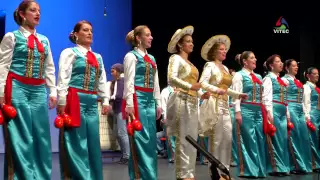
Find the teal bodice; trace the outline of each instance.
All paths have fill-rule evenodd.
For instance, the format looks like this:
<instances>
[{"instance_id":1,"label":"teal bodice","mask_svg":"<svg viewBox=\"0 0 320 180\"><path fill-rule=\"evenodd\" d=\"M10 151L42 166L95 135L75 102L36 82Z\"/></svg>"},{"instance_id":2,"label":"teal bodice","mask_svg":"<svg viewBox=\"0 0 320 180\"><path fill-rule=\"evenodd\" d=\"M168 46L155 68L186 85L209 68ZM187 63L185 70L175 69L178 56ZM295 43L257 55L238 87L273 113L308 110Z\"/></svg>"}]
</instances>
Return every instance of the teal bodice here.
<instances>
[{"instance_id":1,"label":"teal bodice","mask_svg":"<svg viewBox=\"0 0 320 180\"><path fill-rule=\"evenodd\" d=\"M153 69L151 64L145 61L144 59L137 51L133 50L130 52L133 53L136 57L137 59L135 77L135 86L143 87L148 88L153 88L154 86L154 78L156 70L157 69ZM148 54L148 55L152 61L156 64L155 58L152 55Z\"/></svg>"},{"instance_id":2,"label":"teal bodice","mask_svg":"<svg viewBox=\"0 0 320 180\"><path fill-rule=\"evenodd\" d=\"M278 79L274 78L269 74L267 76L271 78L273 89L273 100L276 101L284 103L287 103L287 87L280 86L280 85L277 80Z\"/></svg>"},{"instance_id":3,"label":"teal bodice","mask_svg":"<svg viewBox=\"0 0 320 180\"><path fill-rule=\"evenodd\" d=\"M251 76L248 76L247 73L242 70L241 70L238 72L242 75L243 93L245 93L249 95L248 100L245 101L250 102L255 102L260 103L262 98L262 92L263 88L262 84L260 85L257 83L253 83ZM255 73L255 75L262 83L262 77L258 74Z\"/></svg>"},{"instance_id":4,"label":"teal bodice","mask_svg":"<svg viewBox=\"0 0 320 180\"><path fill-rule=\"evenodd\" d=\"M315 87L314 87L309 84L309 85L311 89L311 95L310 99L311 103L311 109L320 109L319 102L319 95L315 89Z\"/></svg>"},{"instance_id":5,"label":"teal bodice","mask_svg":"<svg viewBox=\"0 0 320 180\"><path fill-rule=\"evenodd\" d=\"M286 75L287 76L283 76L289 81L289 85L287 87L287 99L288 101L292 101L300 103L302 102L303 93L303 89L302 88L298 88L292 79Z\"/></svg>"},{"instance_id":6,"label":"teal bodice","mask_svg":"<svg viewBox=\"0 0 320 180\"><path fill-rule=\"evenodd\" d=\"M98 69L90 65L87 61L86 55L85 55L79 51L76 47L72 48L76 55L76 58L73 64L72 71L71 79L69 83L69 86L74 88L81 89L88 91L97 91L97 89L102 71L103 65L101 56L95 53L94 53L96 57L99 64L99 65Z\"/></svg>"},{"instance_id":7,"label":"teal bodice","mask_svg":"<svg viewBox=\"0 0 320 180\"><path fill-rule=\"evenodd\" d=\"M32 78L40 79L44 79L45 77L46 61L48 54L49 43L46 37L40 34L35 35L37 36L44 47L45 51L44 53L39 53L37 47L36 42L33 43L35 43L34 50L28 48L27 44L28 40L19 30L17 30L13 32L13 33L15 37L15 45L13 53L12 62L10 67L10 71L11 71L18 75L27 77Z\"/></svg>"}]
</instances>

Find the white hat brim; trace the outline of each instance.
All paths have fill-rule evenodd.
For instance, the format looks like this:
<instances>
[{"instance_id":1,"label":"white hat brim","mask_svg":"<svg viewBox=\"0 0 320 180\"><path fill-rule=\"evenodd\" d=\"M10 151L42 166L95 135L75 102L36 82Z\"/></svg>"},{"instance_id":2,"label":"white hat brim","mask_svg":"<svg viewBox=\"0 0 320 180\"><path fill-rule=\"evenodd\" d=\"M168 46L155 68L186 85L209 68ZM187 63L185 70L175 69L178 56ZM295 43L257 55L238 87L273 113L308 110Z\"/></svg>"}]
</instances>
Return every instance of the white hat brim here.
<instances>
[{"instance_id":1,"label":"white hat brim","mask_svg":"<svg viewBox=\"0 0 320 180\"><path fill-rule=\"evenodd\" d=\"M201 56L204 60L209 61L207 56L208 54L208 53L214 44L218 43L222 43L225 44L226 49L227 53L230 48L231 42L229 37L225 35L216 35L207 40L205 44L203 46L201 50Z\"/></svg>"},{"instance_id":2,"label":"white hat brim","mask_svg":"<svg viewBox=\"0 0 320 180\"><path fill-rule=\"evenodd\" d=\"M177 51L176 46L179 41L183 36L189 34L187 35L192 35L194 31L194 27L192 26L187 26L182 29L178 29L172 37L168 45L168 49L167 49L169 53L176 53Z\"/></svg>"}]
</instances>

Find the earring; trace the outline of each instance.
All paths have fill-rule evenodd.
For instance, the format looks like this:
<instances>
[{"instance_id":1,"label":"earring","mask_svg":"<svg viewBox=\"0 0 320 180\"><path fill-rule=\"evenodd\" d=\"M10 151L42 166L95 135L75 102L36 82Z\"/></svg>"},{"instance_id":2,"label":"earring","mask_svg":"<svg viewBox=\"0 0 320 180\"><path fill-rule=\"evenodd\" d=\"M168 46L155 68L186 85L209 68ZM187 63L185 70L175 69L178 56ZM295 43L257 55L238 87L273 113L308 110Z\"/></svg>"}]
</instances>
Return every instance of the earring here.
<instances>
[{"instance_id":1,"label":"earring","mask_svg":"<svg viewBox=\"0 0 320 180\"><path fill-rule=\"evenodd\" d=\"M76 35L75 38L76 44L78 40L78 37Z\"/></svg>"}]
</instances>

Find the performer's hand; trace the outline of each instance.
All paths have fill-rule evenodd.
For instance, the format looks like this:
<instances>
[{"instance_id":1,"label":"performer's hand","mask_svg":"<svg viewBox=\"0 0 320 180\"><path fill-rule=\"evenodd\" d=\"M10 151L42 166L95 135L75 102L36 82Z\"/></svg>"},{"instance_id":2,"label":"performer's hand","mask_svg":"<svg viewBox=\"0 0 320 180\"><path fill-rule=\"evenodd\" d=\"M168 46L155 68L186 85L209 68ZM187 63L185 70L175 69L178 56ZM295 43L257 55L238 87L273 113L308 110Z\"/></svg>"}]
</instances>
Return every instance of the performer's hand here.
<instances>
[{"instance_id":1,"label":"performer's hand","mask_svg":"<svg viewBox=\"0 0 320 180\"><path fill-rule=\"evenodd\" d=\"M65 112L65 105L58 105L57 110L57 114L60 115L64 114Z\"/></svg>"},{"instance_id":2,"label":"performer's hand","mask_svg":"<svg viewBox=\"0 0 320 180\"><path fill-rule=\"evenodd\" d=\"M211 96L210 92L208 92L204 93L201 97L201 99L209 99L210 95Z\"/></svg>"},{"instance_id":3,"label":"performer's hand","mask_svg":"<svg viewBox=\"0 0 320 180\"><path fill-rule=\"evenodd\" d=\"M160 119L162 112L162 111L161 107L157 107L156 112L156 118L157 120Z\"/></svg>"},{"instance_id":4,"label":"performer's hand","mask_svg":"<svg viewBox=\"0 0 320 180\"><path fill-rule=\"evenodd\" d=\"M2 107L2 106L5 102L5 98L4 97L0 97L0 107Z\"/></svg>"},{"instance_id":5,"label":"performer's hand","mask_svg":"<svg viewBox=\"0 0 320 180\"><path fill-rule=\"evenodd\" d=\"M287 122L290 122L291 118L289 117L287 117Z\"/></svg>"},{"instance_id":6,"label":"performer's hand","mask_svg":"<svg viewBox=\"0 0 320 180\"><path fill-rule=\"evenodd\" d=\"M216 90L216 93L219 95L224 95L226 92L226 90L219 88Z\"/></svg>"},{"instance_id":7,"label":"performer's hand","mask_svg":"<svg viewBox=\"0 0 320 180\"><path fill-rule=\"evenodd\" d=\"M49 109L52 109L56 107L57 103L57 98L55 97L51 97L50 95L49 102Z\"/></svg>"},{"instance_id":8,"label":"performer's hand","mask_svg":"<svg viewBox=\"0 0 320 180\"><path fill-rule=\"evenodd\" d=\"M190 88L190 89L194 91L198 91L201 87L201 84L199 83L195 83L191 85L193 86Z\"/></svg>"},{"instance_id":9,"label":"performer's hand","mask_svg":"<svg viewBox=\"0 0 320 180\"><path fill-rule=\"evenodd\" d=\"M101 111L102 115L107 115L111 110L111 106L109 105L103 105L102 108L102 113Z\"/></svg>"},{"instance_id":10,"label":"performer's hand","mask_svg":"<svg viewBox=\"0 0 320 180\"><path fill-rule=\"evenodd\" d=\"M134 107L126 107L125 110L127 118L130 114L134 114Z\"/></svg>"},{"instance_id":11,"label":"performer's hand","mask_svg":"<svg viewBox=\"0 0 320 180\"><path fill-rule=\"evenodd\" d=\"M248 95L244 93L241 93L239 96L240 100L241 99L247 100L248 99Z\"/></svg>"},{"instance_id":12,"label":"performer's hand","mask_svg":"<svg viewBox=\"0 0 320 180\"><path fill-rule=\"evenodd\" d=\"M273 118L270 112L268 110L267 115L268 119L273 125Z\"/></svg>"},{"instance_id":13,"label":"performer's hand","mask_svg":"<svg viewBox=\"0 0 320 180\"><path fill-rule=\"evenodd\" d=\"M235 118L239 125L243 124L242 123L242 117L241 112L236 112L235 114Z\"/></svg>"}]
</instances>

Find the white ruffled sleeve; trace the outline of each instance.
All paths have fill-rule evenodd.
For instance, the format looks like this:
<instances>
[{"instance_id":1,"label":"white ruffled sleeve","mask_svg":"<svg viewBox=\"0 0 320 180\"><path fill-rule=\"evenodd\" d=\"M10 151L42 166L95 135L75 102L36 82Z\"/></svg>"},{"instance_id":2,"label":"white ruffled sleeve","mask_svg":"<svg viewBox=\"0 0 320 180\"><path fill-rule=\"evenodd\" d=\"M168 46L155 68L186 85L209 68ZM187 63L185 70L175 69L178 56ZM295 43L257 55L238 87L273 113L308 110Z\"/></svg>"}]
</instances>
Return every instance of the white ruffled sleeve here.
<instances>
[{"instance_id":1,"label":"white ruffled sleeve","mask_svg":"<svg viewBox=\"0 0 320 180\"><path fill-rule=\"evenodd\" d=\"M110 97L107 87L107 79L105 70L102 57L100 56L102 55L99 55L101 59L102 63L102 72L100 77L99 80L97 88L97 93L102 99L103 105L107 106L108 104L109 106L109 101Z\"/></svg>"},{"instance_id":2,"label":"white ruffled sleeve","mask_svg":"<svg viewBox=\"0 0 320 180\"><path fill-rule=\"evenodd\" d=\"M158 69L157 69L155 74L154 83L154 96L156 101L157 107L161 107L161 96L159 82L158 73Z\"/></svg>"},{"instance_id":3,"label":"white ruffled sleeve","mask_svg":"<svg viewBox=\"0 0 320 180\"><path fill-rule=\"evenodd\" d=\"M47 43L48 41L48 55L46 59L46 67L45 72L46 84L50 91L50 95L49 96L53 97L57 97L56 79L55 72L55 67L52 55L50 44L49 40L46 38Z\"/></svg>"},{"instance_id":4,"label":"white ruffled sleeve","mask_svg":"<svg viewBox=\"0 0 320 180\"><path fill-rule=\"evenodd\" d=\"M237 92L243 92L243 82L242 84L243 80L242 75L238 72L236 72L233 78L232 83L232 89ZM240 112L241 110L241 105L240 107L241 101L241 99L237 98L233 98L233 101L235 105L235 112Z\"/></svg>"},{"instance_id":5,"label":"white ruffled sleeve","mask_svg":"<svg viewBox=\"0 0 320 180\"><path fill-rule=\"evenodd\" d=\"M137 60L135 55L134 54L129 52L130 53L127 53L124 59L124 86L123 99L127 100L126 101L126 106L129 107L134 107L133 100L133 95L135 92L134 84L135 74L136 64Z\"/></svg>"},{"instance_id":6,"label":"white ruffled sleeve","mask_svg":"<svg viewBox=\"0 0 320 180\"><path fill-rule=\"evenodd\" d=\"M10 32L6 34L5 35L2 40L0 46L0 97L4 97L5 83L6 85L7 76L11 66L13 53L15 45L15 37L13 33L11 32Z\"/></svg>"},{"instance_id":7,"label":"white ruffled sleeve","mask_svg":"<svg viewBox=\"0 0 320 180\"><path fill-rule=\"evenodd\" d=\"M273 117L273 88L272 81L270 77L265 77L263 80L263 85L264 89L263 87L262 99L263 103L266 107L266 109Z\"/></svg>"},{"instance_id":8,"label":"white ruffled sleeve","mask_svg":"<svg viewBox=\"0 0 320 180\"><path fill-rule=\"evenodd\" d=\"M61 53L59 61L59 65L58 80L57 85L58 101L58 105L66 105L66 97L68 93L69 83L69 82L71 78L73 63L75 60L75 55L72 49L70 48L63 50Z\"/></svg>"},{"instance_id":9,"label":"white ruffled sleeve","mask_svg":"<svg viewBox=\"0 0 320 180\"><path fill-rule=\"evenodd\" d=\"M309 85L307 84L305 84L304 87L303 102L303 109L305 116L305 118L310 120L311 103L311 89Z\"/></svg>"}]
</instances>

